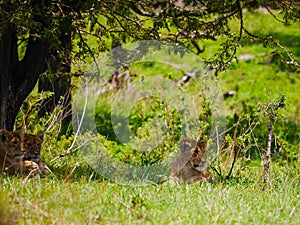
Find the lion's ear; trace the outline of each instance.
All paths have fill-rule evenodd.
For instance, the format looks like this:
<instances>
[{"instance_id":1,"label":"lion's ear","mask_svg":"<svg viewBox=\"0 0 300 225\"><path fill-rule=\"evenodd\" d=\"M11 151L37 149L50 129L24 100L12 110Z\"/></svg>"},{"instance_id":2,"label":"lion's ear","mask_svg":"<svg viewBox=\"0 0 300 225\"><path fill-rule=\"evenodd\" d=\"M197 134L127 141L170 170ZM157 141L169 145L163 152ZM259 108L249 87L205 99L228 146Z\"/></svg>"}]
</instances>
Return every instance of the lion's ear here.
<instances>
[{"instance_id":1,"label":"lion's ear","mask_svg":"<svg viewBox=\"0 0 300 225\"><path fill-rule=\"evenodd\" d=\"M44 132L42 131L38 131L36 135L36 136L42 140L44 139Z\"/></svg>"},{"instance_id":2,"label":"lion's ear","mask_svg":"<svg viewBox=\"0 0 300 225\"><path fill-rule=\"evenodd\" d=\"M9 140L9 132L6 130L2 129L1 131L0 129L0 138L1 142L5 142Z\"/></svg>"},{"instance_id":3,"label":"lion's ear","mask_svg":"<svg viewBox=\"0 0 300 225\"><path fill-rule=\"evenodd\" d=\"M209 142L207 140L199 143L198 144L198 145L201 150L205 150L207 146L207 142Z\"/></svg>"},{"instance_id":4,"label":"lion's ear","mask_svg":"<svg viewBox=\"0 0 300 225\"><path fill-rule=\"evenodd\" d=\"M25 135L25 130L23 126L22 128L21 128L13 133L17 134L15 135L18 135L21 140L23 139Z\"/></svg>"},{"instance_id":5,"label":"lion's ear","mask_svg":"<svg viewBox=\"0 0 300 225\"><path fill-rule=\"evenodd\" d=\"M190 151L190 150L195 148L197 143L195 140L185 138L181 140L180 143L180 150L183 152Z\"/></svg>"},{"instance_id":6,"label":"lion's ear","mask_svg":"<svg viewBox=\"0 0 300 225\"><path fill-rule=\"evenodd\" d=\"M25 134L25 128L23 127L21 128L16 132L20 134L19 135L23 137Z\"/></svg>"}]
</instances>

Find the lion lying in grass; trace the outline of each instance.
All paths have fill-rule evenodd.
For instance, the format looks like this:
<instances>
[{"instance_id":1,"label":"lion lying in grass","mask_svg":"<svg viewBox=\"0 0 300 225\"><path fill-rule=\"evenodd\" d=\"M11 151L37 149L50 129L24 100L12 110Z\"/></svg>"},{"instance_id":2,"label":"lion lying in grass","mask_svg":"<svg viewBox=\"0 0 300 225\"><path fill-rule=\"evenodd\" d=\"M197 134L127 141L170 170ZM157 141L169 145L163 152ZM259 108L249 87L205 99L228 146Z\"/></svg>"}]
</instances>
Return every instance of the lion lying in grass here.
<instances>
[{"instance_id":1,"label":"lion lying in grass","mask_svg":"<svg viewBox=\"0 0 300 225\"><path fill-rule=\"evenodd\" d=\"M23 130L22 130L15 132L10 132L6 130L2 129L0 131L0 173L7 173L5 172L12 174L16 173L20 168L20 164L22 163L23 158L23 154L24 154L21 148L21 141L24 135L24 134Z\"/></svg>"},{"instance_id":2,"label":"lion lying in grass","mask_svg":"<svg viewBox=\"0 0 300 225\"><path fill-rule=\"evenodd\" d=\"M205 155L205 150L207 142L198 143L197 141L185 138L181 140L180 145L180 152L173 162L171 166L170 177L170 183L190 182L189 183L208 181L214 183L217 182L216 181L212 174L207 170L205 166L206 162Z\"/></svg>"},{"instance_id":3,"label":"lion lying in grass","mask_svg":"<svg viewBox=\"0 0 300 225\"><path fill-rule=\"evenodd\" d=\"M26 134L23 129L14 132L1 129L0 132L0 175L8 173L9 174L32 175L34 176L43 174L47 174L46 168L47 169L46 165L39 160L40 153L42 140L40 133L36 134L37 135Z\"/></svg>"}]
</instances>

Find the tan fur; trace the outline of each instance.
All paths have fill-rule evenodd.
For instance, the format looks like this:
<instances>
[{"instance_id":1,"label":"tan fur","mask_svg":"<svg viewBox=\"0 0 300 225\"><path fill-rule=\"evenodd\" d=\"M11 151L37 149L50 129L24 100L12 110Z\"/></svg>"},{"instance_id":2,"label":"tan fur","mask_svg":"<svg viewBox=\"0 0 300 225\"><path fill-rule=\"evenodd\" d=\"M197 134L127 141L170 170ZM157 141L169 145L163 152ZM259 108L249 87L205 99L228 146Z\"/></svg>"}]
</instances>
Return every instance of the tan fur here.
<instances>
[{"instance_id":1,"label":"tan fur","mask_svg":"<svg viewBox=\"0 0 300 225\"><path fill-rule=\"evenodd\" d=\"M3 129L0 132L0 163L1 173L15 174L26 175L33 175L33 176L41 174L41 171L38 164L36 162L30 161L24 159L25 154L25 150L23 147L23 142L26 134L25 134L23 129L15 132L11 132Z\"/></svg>"},{"instance_id":2,"label":"tan fur","mask_svg":"<svg viewBox=\"0 0 300 225\"><path fill-rule=\"evenodd\" d=\"M197 182L208 181L214 183L216 182L212 174L207 170L205 166L206 162L205 155L205 150L207 142L198 143L197 141L185 138L181 140L180 145L180 152L173 162L171 168L170 179L171 183L189 182L192 183Z\"/></svg>"},{"instance_id":3,"label":"tan fur","mask_svg":"<svg viewBox=\"0 0 300 225\"><path fill-rule=\"evenodd\" d=\"M40 159L40 155L43 139L44 133L42 132L38 132L38 133L34 135L32 134L28 134L26 133L22 142L22 149L25 151L24 160L29 160L38 163Z\"/></svg>"},{"instance_id":4,"label":"tan fur","mask_svg":"<svg viewBox=\"0 0 300 225\"><path fill-rule=\"evenodd\" d=\"M42 144L44 136L44 132L40 131L35 134L25 134L24 139L22 142L22 149L23 149L25 153L24 158L25 162L28 161L27 164L28 165L31 163L29 162L33 162L31 166L34 168L36 167L35 163L36 164L38 165L40 173L43 174L48 174L49 170L49 169L40 159L40 154L42 146Z\"/></svg>"},{"instance_id":5,"label":"tan fur","mask_svg":"<svg viewBox=\"0 0 300 225\"><path fill-rule=\"evenodd\" d=\"M20 130L16 132L11 132L3 129L1 130L0 131L0 167L1 173L6 173L13 174L17 173L20 168L20 163L23 159L24 153L21 148L21 143L22 139L24 136L24 131Z\"/></svg>"},{"instance_id":6,"label":"tan fur","mask_svg":"<svg viewBox=\"0 0 300 225\"><path fill-rule=\"evenodd\" d=\"M20 172L18 172L22 175L38 176L42 174L42 172L38 164L32 161L24 160L26 161L21 162L20 165Z\"/></svg>"}]
</instances>

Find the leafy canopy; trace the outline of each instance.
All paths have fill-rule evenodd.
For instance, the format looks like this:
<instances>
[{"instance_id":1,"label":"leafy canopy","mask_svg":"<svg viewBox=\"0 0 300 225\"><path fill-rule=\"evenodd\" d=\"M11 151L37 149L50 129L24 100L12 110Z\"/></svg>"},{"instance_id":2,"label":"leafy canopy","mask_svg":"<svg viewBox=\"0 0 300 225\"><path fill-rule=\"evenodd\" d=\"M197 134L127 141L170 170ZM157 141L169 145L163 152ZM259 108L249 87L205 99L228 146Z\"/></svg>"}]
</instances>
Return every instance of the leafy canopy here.
<instances>
[{"instance_id":1,"label":"leafy canopy","mask_svg":"<svg viewBox=\"0 0 300 225\"><path fill-rule=\"evenodd\" d=\"M300 68L299 64L282 45L271 37L265 37L253 34L245 26L243 21L245 10L255 10L263 6L277 21L287 24L300 21L300 5L298 1L290 0L283 1L257 0L219 0L215 1L179 0L175 1L161 0L150 1L142 0L120 0L116 1L106 0L69 1L61 0L15 0L11 1L4 0L0 2L0 33L4 32L8 26L16 29L19 44L26 43L28 36L43 40L51 44L51 48L58 50L61 45L61 35L70 34L77 39L76 43L77 47L73 48L75 58L83 58L87 55L93 55L100 51L110 49L112 43L123 43L132 41L153 39L170 41L182 44L192 49L197 53L201 53L204 49L199 46L199 40L207 39L216 40L221 35L225 38L221 45L218 53L212 58L207 61L217 71L225 69L235 57L236 51L240 45L243 38L258 39L276 50L283 53L287 63ZM239 20L239 30L233 30L227 23L234 18ZM98 49L93 49L89 46L88 37L92 37L97 41ZM277 10L283 15L278 17Z\"/></svg>"}]
</instances>

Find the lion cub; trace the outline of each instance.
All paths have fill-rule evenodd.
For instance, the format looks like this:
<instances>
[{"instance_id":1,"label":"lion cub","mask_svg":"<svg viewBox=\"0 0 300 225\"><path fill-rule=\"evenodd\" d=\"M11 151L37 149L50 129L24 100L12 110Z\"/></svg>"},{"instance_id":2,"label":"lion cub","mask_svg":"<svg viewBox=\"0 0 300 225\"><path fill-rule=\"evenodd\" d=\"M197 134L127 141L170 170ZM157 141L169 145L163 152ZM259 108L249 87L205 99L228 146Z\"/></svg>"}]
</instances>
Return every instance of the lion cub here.
<instances>
[{"instance_id":1,"label":"lion cub","mask_svg":"<svg viewBox=\"0 0 300 225\"><path fill-rule=\"evenodd\" d=\"M0 162L1 174L5 173L12 174L19 174L23 175L32 174L36 175L37 174L38 166L36 163L28 161L23 161L24 157L24 152L21 147L22 140L24 137L24 130L22 129L18 131L14 132L12 132L2 129L4 130L0 130Z\"/></svg>"},{"instance_id":2,"label":"lion cub","mask_svg":"<svg viewBox=\"0 0 300 225\"><path fill-rule=\"evenodd\" d=\"M34 162L28 161L24 161L24 152L21 146L25 134L23 129L15 132L11 132L3 129L4 130L0 130L0 163L1 173L16 174L26 175L30 174L31 175L35 175L40 174L38 164Z\"/></svg>"},{"instance_id":3,"label":"lion cub","mask_svg":"<svg viewBox=\"0 0 300 225\"><path fill-rule=\"evenodd\" d=\"M24 152L24 162L28 161L33 162L37 164L39 168L40 174L48 174L49 170L50 171L48 167L40 160L40 154L43 140L44 136L44 132L40 131L35 134L27 134L27 132L24 136L24 138L22 141L22 149Z\"/></svg>"},{"instance_id":4,"label":"lion cub","mask_svg":"<svg viewBox=\"0 0 300 225\"><path fill-rule=\"evenodd\" d=\"M189 182L191 183L196 182L207 181L215 183L216 181L212 174L207 170L205 166L206 162L205 155L205 149L208 142L199 143L195 140L185 138L181 140L180 145L180 152L173 162L171 166L170 177L171 175L170 182L172 183Z\"/></svg>"},{"instance_id":5,"label":"lion cub","mask_svg":"<svg viewBox=\"0 0 300 225\"><path fill-rule=\"evenodd\" d=\"M17 173L18 170L23 159L23 154L24 154L21 149L21 141L24 135L24 131L22 130L16 132L12 132L2 129L0 131L0 167L1 173L5 173L6 172L12 174Z\"/></svg>"}]
</instances>

